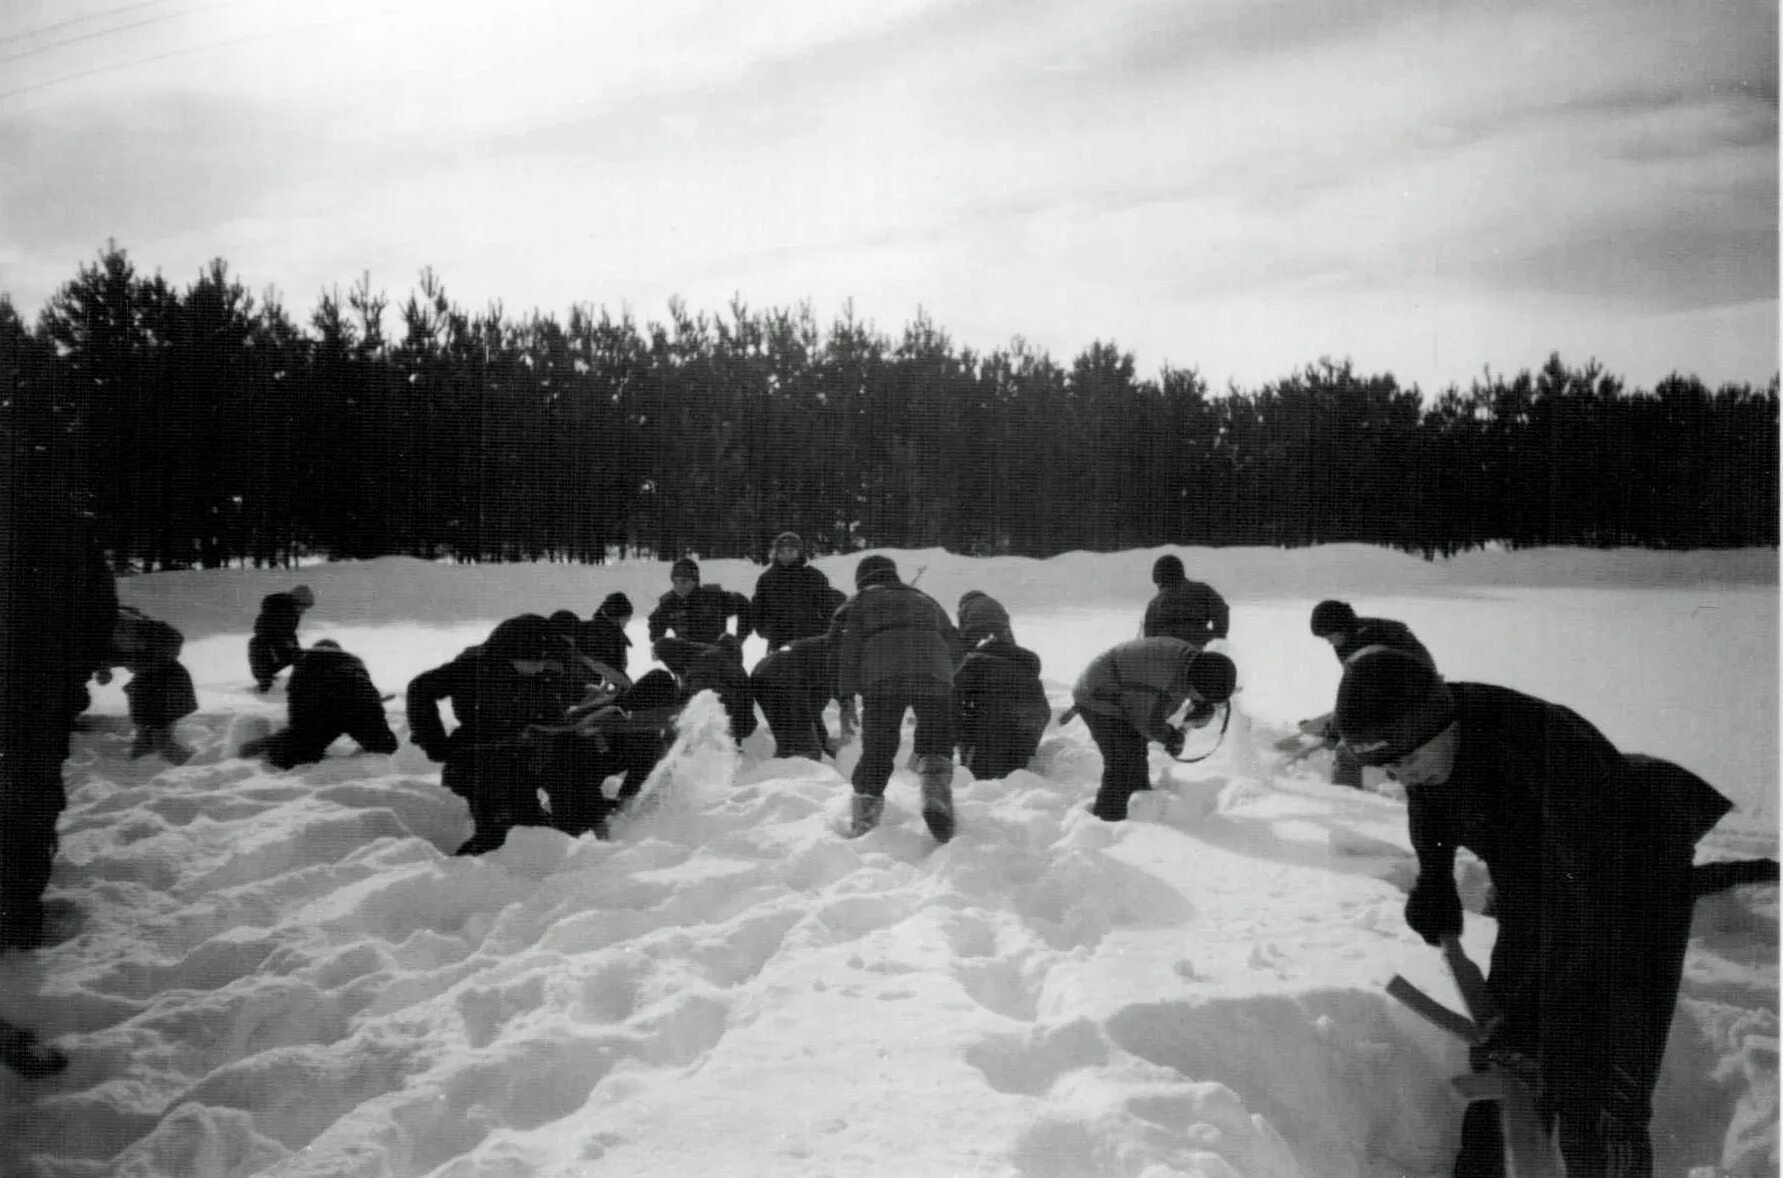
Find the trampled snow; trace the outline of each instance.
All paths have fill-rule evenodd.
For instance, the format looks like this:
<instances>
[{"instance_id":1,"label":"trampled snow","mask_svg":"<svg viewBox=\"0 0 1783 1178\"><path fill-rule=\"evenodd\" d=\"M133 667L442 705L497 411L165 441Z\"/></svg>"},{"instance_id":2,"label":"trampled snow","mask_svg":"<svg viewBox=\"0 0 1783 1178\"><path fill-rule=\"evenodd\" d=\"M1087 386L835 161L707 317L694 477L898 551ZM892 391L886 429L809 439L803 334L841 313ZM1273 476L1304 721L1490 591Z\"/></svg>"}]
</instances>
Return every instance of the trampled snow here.
<instances>
[{"instance_id":1,"label":"trampled snow","mask_svg":"<svg viewBox=\"0 0 1783 1178\"><path fill-rule=\"evenodd\" d=\"M1307 550L1178 550L1232 602L1238 717L1207 761L1175 765L1153 748L1159 786L1118 826L1085 814L1101 761L1081 722L1048 731L1032 768L992 782L956 775L960 834L937 848L917 817L915 777L899 768L882 828L858 842L840 838L855 747L837 765L774 759L766 728L735 750L709 697L690 704L673 751L610 843L524 828L481 860L450 856L470 828L464 805L410 745L391 758L337 748L325 763L284 773L226 755L243 732L282 719L284 696L250 691L244 644L260 595L304 581L317 591L303 637L334 637L367 660L399 731L405 683L523 609L588 611L615 589L639 606L632 637L667 580L666 564L455 566L396 559L274 572L163 573L120 581L121 599L182 627L202 708L180 731L200 752L184 767L132 759L120 685L97 690L87 730L76 733L52 900L57 944L0 958L0 1015L39 1029L72 1054L69 1071L45 1082L0 1073L0 1175L80 1175L878 1175L1389 1176L1441 1174L1455 1149L1464 1050L1386 997L1395 972L1459 1006L1435 953L1405 928L1400 912L1412 864L1399 800L1326 785L1323 754L1292 764L1275 743L1331 702L1338 666L1305 626L1311 603L1329 595L1413 625L1450 677L1502 683L1571 705L1627 749L1671 757L1708 777L1740 806L1701 845L1703 859L1776 853L1778 762L1777 553L1477 553L1435 564L1372 548ZM1777 888L1751 885L1702 900L1655 1114L1658 1174L1761 1175L1778 1171ZM890 554L947 608L975 587L1003 599L1059 710L1086 660L1136 631L1154 551L978 561L924 550ZM704 577L749 592L759 568L714 560ZM1464 941L1484 961L1495 926L1470 913ZM851 557L818 561L836 584L851 586Z\"/></svg>"}]
</instances>

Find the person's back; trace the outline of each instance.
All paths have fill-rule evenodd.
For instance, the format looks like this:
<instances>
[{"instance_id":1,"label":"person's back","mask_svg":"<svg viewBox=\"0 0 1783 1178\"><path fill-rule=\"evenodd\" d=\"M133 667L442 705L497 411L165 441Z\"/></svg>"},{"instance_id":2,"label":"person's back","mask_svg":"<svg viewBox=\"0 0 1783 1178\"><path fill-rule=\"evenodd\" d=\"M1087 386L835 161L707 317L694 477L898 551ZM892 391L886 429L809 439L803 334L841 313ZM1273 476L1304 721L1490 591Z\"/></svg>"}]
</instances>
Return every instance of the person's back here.
<instances>
[{"instance_id":1,"label":"person's back","mask_svg":"<svg viewBox=\"0 0 1783 1178\"><path fill-rule=\"evenodd\" d=\"M1188 580L1179 558L1167 554L1154 563L1153 580L1159 590L1147 607L1142 625L1142 638L1167 637L1180 639L1200 647L1213 640L1227 637L1229 629L1229 607L1221 595L1205 583Z\"/></svg>"},{"instance_id":2,"label":"person's back","mask_svg":"<svg viewBox=\"0 0 1783 1178\"><path fill-rule=\"evenodd\" d=\"M1333 644L1334 653L1340 663L1346 662L1360 651L1373 647L1384 647L1408 654L1435 669L1435 662L1427 649L1405 623L1392 619L1373 617L1358 617L1353 631L1341 642Z\"/></svg>"},{"instance_id":3,"label":"person's back","mask_svg":"<svg viewBox=\"0 0 1783 1178\"><path fill-rule=\"evenodd\" d=\"M702 691L711 690L719 696L729 716L732 737L740 741L752 734L757 727L748 671L742 665L740 646L734 636L726 635L693 658L687 666L682 682L682 698L687 701Z\"/></svg>"},{"instance_id":4,"label":"person's back","mask_svg":"<svg viewBox=\"0 0 1783 1178\"><path fill-rule=\"evenodd\" d=\"M395 753L399 743L388 725L380 695L363 661L326 639L301 654L292 671L288 695L288 712L295 764L319 759L337 736L347 735L370 753Z\"/></svg>"},{"instance_id":5,"label":"person's back","mask_svg":"<svg viewBox=\"0 0 1783 1178\"><path fill-rule=\"evenodd\" d=\"M951 685L954 653L959 646L958 632L944 610L922 591L899 582L869 586L853 598L841 617L846 619L839 637L839 674L845 695L888 683L945 693Z\"/></svg>"},{"instance_id":6,"label":"person's back","mask_svg":"<svg viewBox=\"0 0 1783 1178\"><path fill-rule=\"evenodd\" d=\"M834 692L835 676L834 650L827 633L799 639L765 655L756 665L750 677L751 693L767 720L776 742L776 755L782 757L802 756L818 760L830 742L822 720L823 711Z\"/></svg>"},{"instance_id":7,"label":"person's back","mask_svg":"<svg viewBox=\"0 0 1783 1178\"><path fill-rule=\"evenodd\" d=\"M1037 654L1005 640L989 639L968 653L955 675L953 688L957 722L956 740L963 753L963 763L979 778L1001 777L1028 764L1052 715L1040 678L1041 660Z\"/></svg>"}]
</instances>

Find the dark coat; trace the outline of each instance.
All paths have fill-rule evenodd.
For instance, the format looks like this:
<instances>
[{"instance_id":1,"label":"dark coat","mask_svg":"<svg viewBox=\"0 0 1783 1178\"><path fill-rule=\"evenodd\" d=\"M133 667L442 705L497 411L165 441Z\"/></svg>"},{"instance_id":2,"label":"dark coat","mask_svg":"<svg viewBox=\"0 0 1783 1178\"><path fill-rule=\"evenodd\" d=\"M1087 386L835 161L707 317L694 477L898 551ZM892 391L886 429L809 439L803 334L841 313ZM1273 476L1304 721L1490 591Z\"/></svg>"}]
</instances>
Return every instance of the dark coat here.
<instances>
[{"instance_id":1,"label":"dark coat","mask_svg":"<svg viewBox=\"0 0 1783 1178\"><path fill-rule=\"evenodd\" d=\"M1073 701L1082 712L1122 718L1145 738L1162 742L1174 735L1166 720L1190 698L1189 669L1199 651L1194 644L1172 637L1149 637L1123 642L1095 657L1085 668L1073 688Z\"/></svg>"},{"instance_id":2,"label":"dark coat","mask_svg":"<svg viewBox=\"0 0 1783 1178\"><path fill-rule=\"evenodd\" d=\"M719 584L701 584L694 587L684 598L672 590L662 595L648 620L648 635L653 643L672 631L676 637L701 644L712 644L727 631L727 618L737 618L737 636L739 640L749 637L752 625L752 612L749 598L739 593L726 591Z\"/></svg>"},{"instance_id":3,"label":"dark coat","mask_svg":"<svg viewBox=\"0 0 1783 1178\"><path fill-rule=\"evenodd\" d=\"M407 688L406 708L411 740L432 759L451 763L480 758L489 747L514 742L528 725L561 723L569 707L580 701L580 688L570 676L547 671L531 676L519 673L507 659L489 656L479 647L470 648L451 662L417 676ZM447 737L437 705L440 700L450 700L459 726Z\"/></svg>"},{"instance_id":4,"label":"dark coat","mask_svg":"<svg viewBox=\"0 0 1783 1178\"><path fill-rule=\"evenodd\" d=\"M827 576L801 558L793 565L772 564L757 580L752 606L753 629L765 639L771 651L795 640L825 633L835 609L846 597L832 587Z\"/></svg>"},{"instance_id":5,"label":"dark coat","mask_svg":"<svg viewBox=\"0 0 1783 1178\"><path fill-rule=\"evenodd\" d=\"M130 718L140 727L167 727L197 710L198 703L190 673L176 660L156 663L135 674L124 687Z\"/></svg>"},{"instance_id":6,"label":"dark coat","mask_svg":"<svg viewBox=\"0 0 1783 1178\"><path fill-rule=\"evenodd\" d=\"M753 733L757 725L749 675L743 666L739 651L727 648L728 644L714 644L697 654L687 666L682 682L683 703L704 690L712 690L719 696L730 718L730 728L734 738L741 740Z\"/></svg>"},{"instance_id":7,"label":"dark coat","mask_svg":"<svg viewBox=\"0 0 1783 1178\"><path fill-rule=\"evenodd\" d=\"M1142 637L1175 637L1201 646L1216 638L1226 638L1229 627L1229 607L1219 593L1206 584L1194 581L1183 581L1160 589L1146 608L1142 629Z\"/></svg>"},{"instance_id":8,"label":"dark coat","mask_svg":"<svg viewBox=\"0 0 1783 1178\"><path fill-rule=\"evenodd\" d=\"M623 673L627 673L628 653L632 643L624 629L610 618L598 613L587 621L579 624L576 637L577 648L585 656L607 665Z\"/></svg>"},{"instance_id":9,"label":"dark coat","mask_svg":"<svg viewBox=\"0 0 1783 1178\"><path fill-rule=\"evenodd\" d=\"M297 644L297 632L304 610L290 593L278 592L266 596L262 599L260 611L254 623L253 636L279 644Z\"/></svg>"},{"instance_id":10,"label":"dark coat","mask_svg":"<svg viewBox=\"0 0 1783 1178\"><path fill-rule=\"evenodd\" d=\"M880 685L926 688L945 693L951 684L954 667L962 648L958 631L945 610L923 592L894 579L865 588L839 610L832 621L831 638L836 645L838 694L844 699Z\"/></svg>"},{"instance_id":11,"label":"dark coat","mask_svg":"<svg viewBox=\"0 0 1783 1178\"><path fill-rule=\"evenodd\" d=\"M1009 642L991 639L967 654L955 675L953 686L956 740L961 749L972 750L965 764L978 776L1000 776L1027 763L1052 715L1040 677L1041 661L1038 654Z\"/></svg>"},{"instance_id":12,"label":"dark coat","mask_svg":"<svg viewBox=\"0 0 1783 1178\"><path fill-rule=\"evenodd\" d=\"M1499 930L1488 981L1503 1006L1517 1048L1537 1055L1555 1092L1579 1092L1598 1082L1595 1055L1622 1034L1617 1025L1620 987L1650 985L1655 962L1630 960L1644 943L1649 904L1631 898L1655 895L1654 880L1678 893L1673 899L1688 906L1694 843L1732 806L1696 776L1663 762L1625 757L1589 723L1570 710L1505 688L1473 683L1453 683L1459 736L1454 769L1447 783L1408 790L1408 828L1420 865L1419 889L1446 889L1459 912L1453 873L1456 848L1466 847L1486 863L1493 885Z\"/></svg>"},{"instance_id":13,"label":"dark coat","mask_svg":"<svg viewBox=\"0 0 1783 1178\"><path fill-rule=\"evenodd\" d=\"M835 652L827 634L799 639L778 650L771 651L757 662L751 676L751 692L775 736L778 756L819 755L826 733L823 729L822 713L835 692Z\"/></svg>"},{"instance_id":14,"label":"dark coat","mask_svg":"<svg viewBox=\"0 0 1783 1178\"><path fill-rule=\"evenodd\" d=\"M1356 627L1344 641L1333 645L1334 652L1340 663L1348 663L1355 654L1370 647L1382 646L1408 654L1435 671L1435 663L1428 651L1405 624L1396 620L1370 617L1358 618Z\"/></svg>"}]
</instances>

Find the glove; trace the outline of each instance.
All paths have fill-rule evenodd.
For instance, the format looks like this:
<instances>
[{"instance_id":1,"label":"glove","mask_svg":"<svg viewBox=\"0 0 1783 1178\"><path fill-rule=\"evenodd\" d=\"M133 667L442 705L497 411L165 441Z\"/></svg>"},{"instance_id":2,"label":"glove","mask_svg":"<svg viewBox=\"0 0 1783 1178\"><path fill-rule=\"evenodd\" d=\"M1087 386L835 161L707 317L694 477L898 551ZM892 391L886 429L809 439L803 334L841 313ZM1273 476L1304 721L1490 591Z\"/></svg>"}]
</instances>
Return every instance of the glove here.
<instances>
[{"instance_id":1,"label":"glove","mask_svg":"<svg viewBox=\"0 0 1783 1178\"><path fill-rule=\"evenodd\" d=\"M1162 742L1165 749L1173 758L1180 754L1184 746L1186 734L1182 728L1171 728L1169 733Z\"/></svg>"},{"instance_id":2,"label":"glove","mask_svg":"<svg viewBox=\"0 0 1783 1178\"><path fill-rule=\"evenodd\" d=\"M1428 944L1437 945L1445 935L1458 935L1462 932L1463 920L1460 898L1452 880L1428 880L1421 876L1409 895L1404 914L1406 924Z\"/></svg>"}]
</instances>

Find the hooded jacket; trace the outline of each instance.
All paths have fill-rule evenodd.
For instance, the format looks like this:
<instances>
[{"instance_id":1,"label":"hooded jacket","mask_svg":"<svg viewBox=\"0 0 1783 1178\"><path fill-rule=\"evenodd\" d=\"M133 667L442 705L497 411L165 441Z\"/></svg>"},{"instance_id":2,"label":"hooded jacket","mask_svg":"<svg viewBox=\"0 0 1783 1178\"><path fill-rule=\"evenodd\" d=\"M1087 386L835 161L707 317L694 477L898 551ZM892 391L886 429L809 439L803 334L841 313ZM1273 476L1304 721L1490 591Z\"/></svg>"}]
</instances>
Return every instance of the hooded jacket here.
<instances>
[{"instance_id":1,"label":"hooded jacket","mask_svg":"<svg viewBox=\"0 0 1783 1178\"><path fill-rule=\"evenodd\" d=\"M1151 740L1166 741L1173 733L1166 720L1190 698L1189 669L1199 652L1196 646L1175 637L1150 637L1120 643L1092 659L1073 687L1073 701L1082 711L1126 719L1140 734Z\"/></svg>"}]
</instances>

